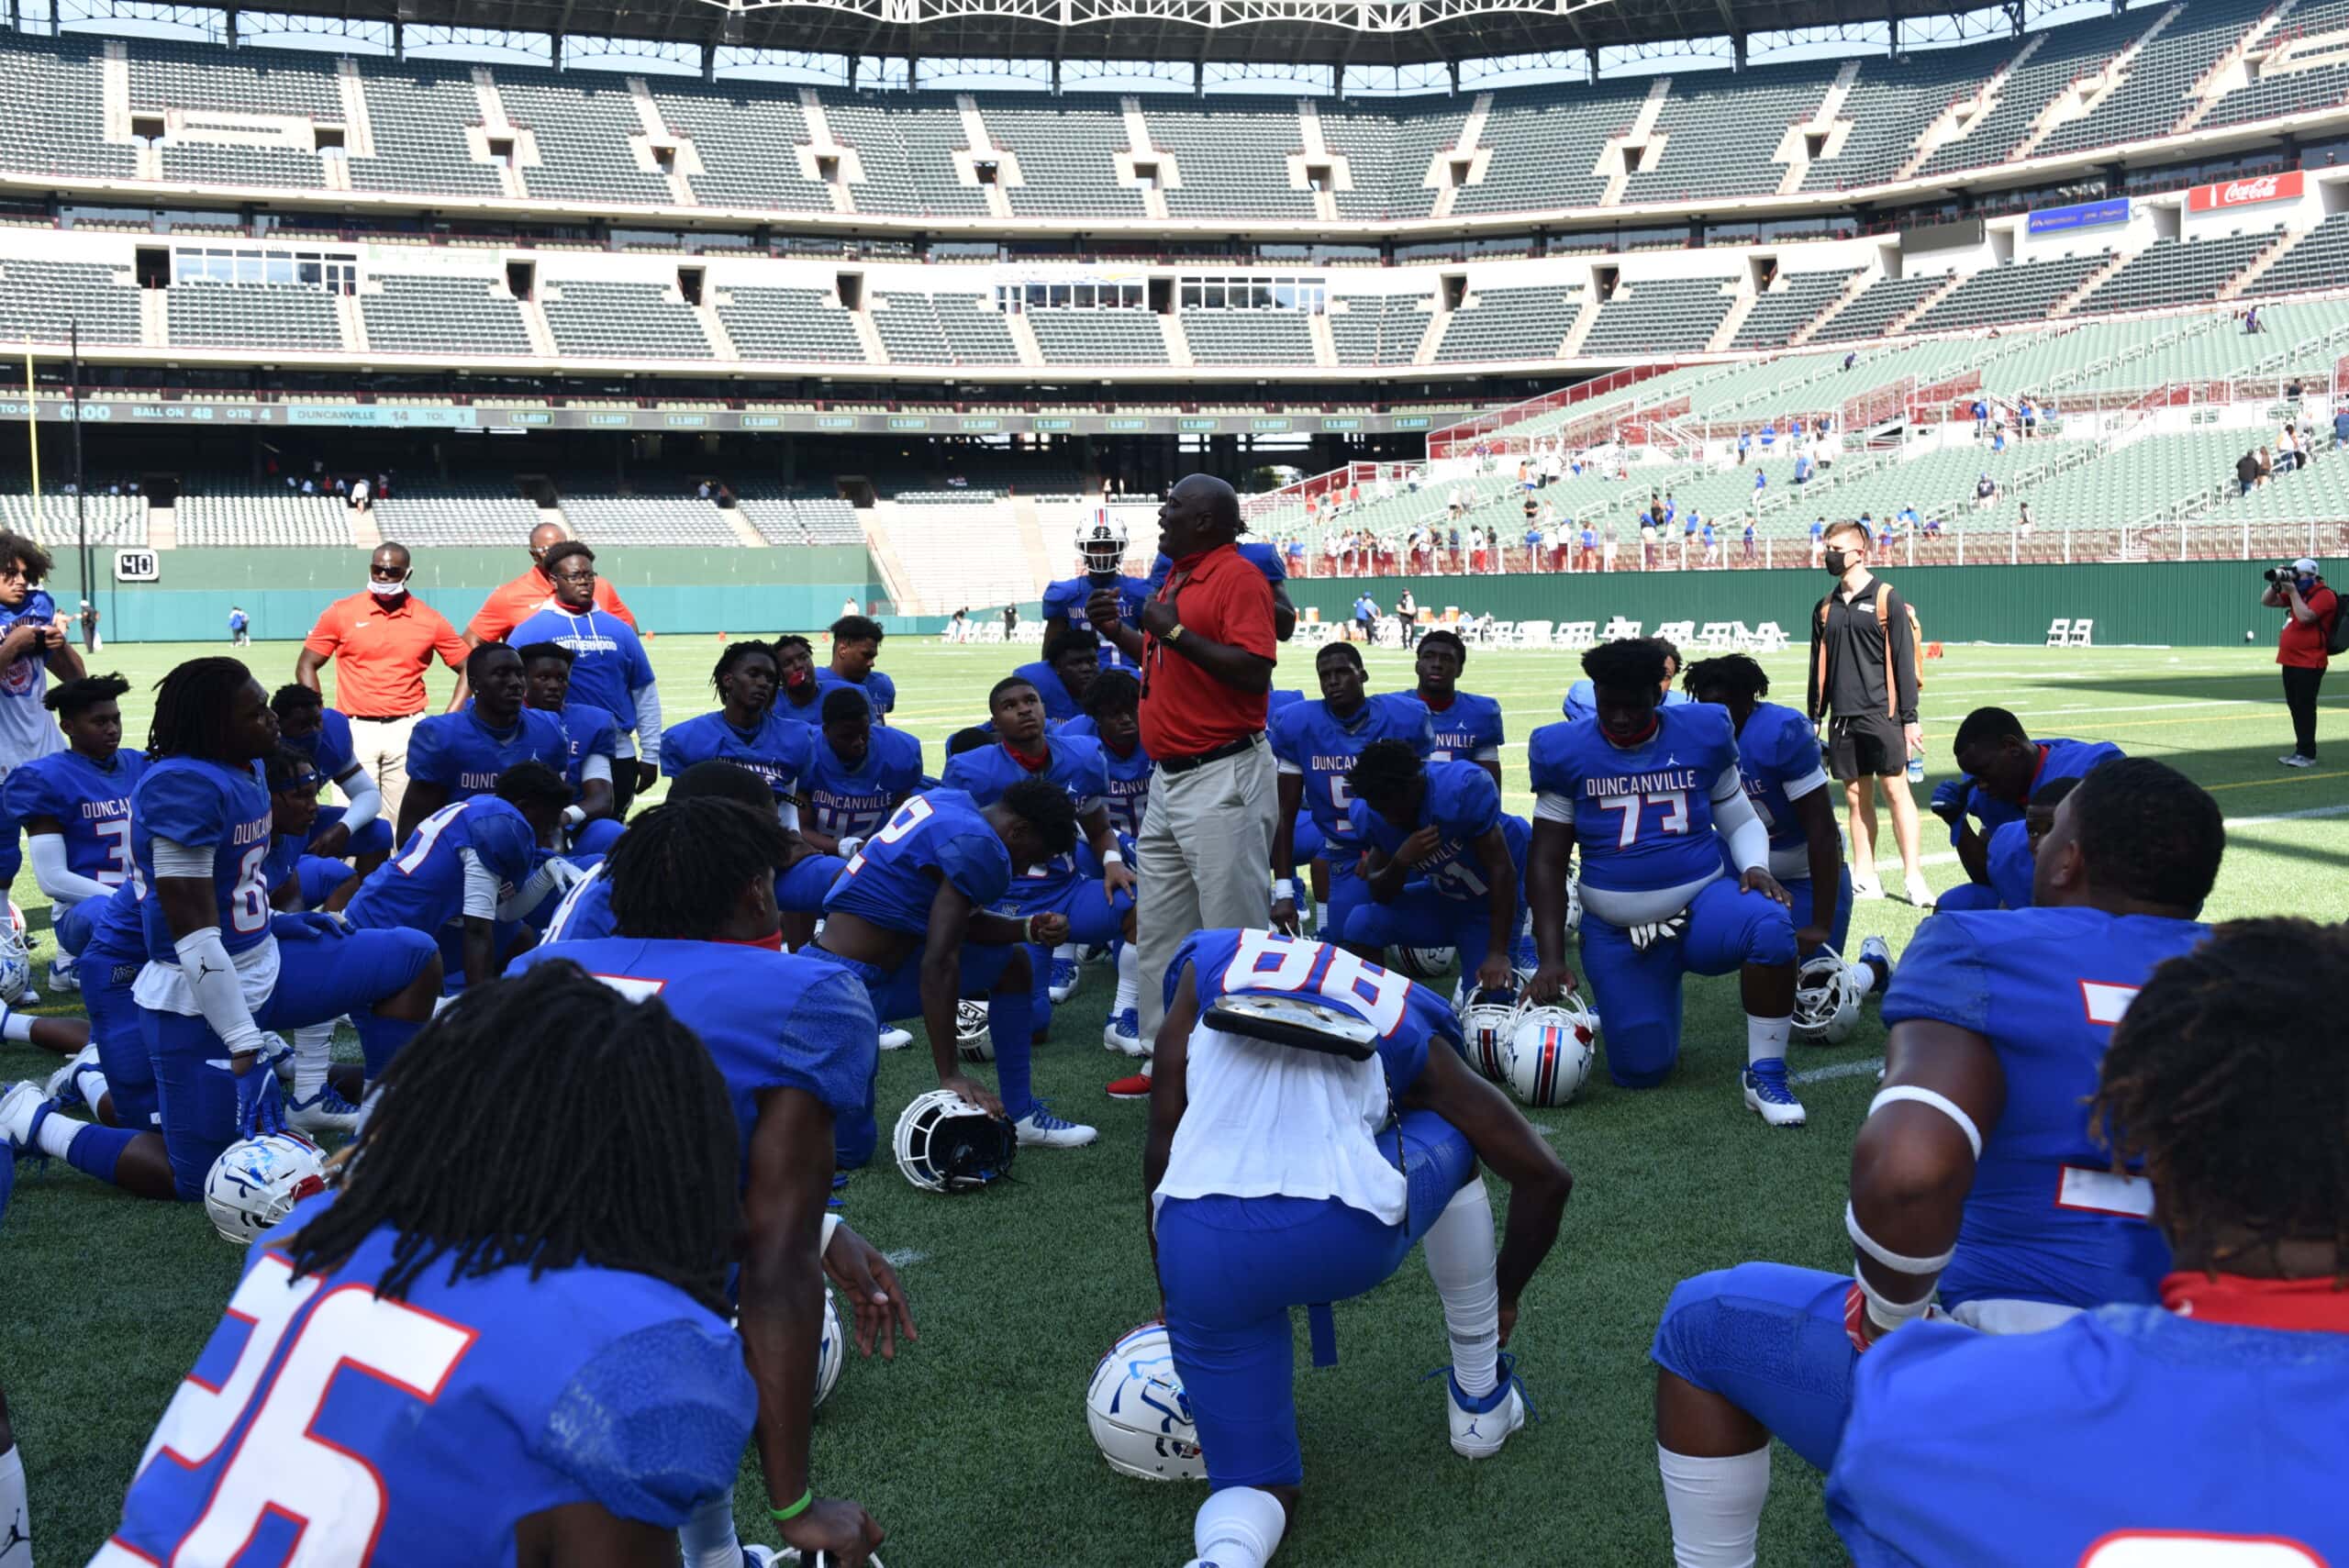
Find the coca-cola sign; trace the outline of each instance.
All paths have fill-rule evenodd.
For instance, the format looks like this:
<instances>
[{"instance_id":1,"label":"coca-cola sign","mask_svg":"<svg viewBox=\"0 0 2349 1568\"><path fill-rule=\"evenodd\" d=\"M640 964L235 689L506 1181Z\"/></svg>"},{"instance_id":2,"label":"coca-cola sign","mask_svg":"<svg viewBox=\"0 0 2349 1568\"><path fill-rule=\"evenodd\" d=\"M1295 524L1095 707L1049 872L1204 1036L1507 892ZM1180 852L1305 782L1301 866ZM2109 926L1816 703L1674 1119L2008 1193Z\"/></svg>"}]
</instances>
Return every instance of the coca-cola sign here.
<instances>
[{"instance_id":1,"label":"coca-cola sign","mask_svg":"<svg viewBox=\"0 0 2349 1568\"><path fill-rule=\"evenodd\" d=\"M2303 192L2303 173L2298 170L2196 186L2189 192L2188 207L2191 211L2210 211L2300 197Z\"/></svg>"}]
</instances>

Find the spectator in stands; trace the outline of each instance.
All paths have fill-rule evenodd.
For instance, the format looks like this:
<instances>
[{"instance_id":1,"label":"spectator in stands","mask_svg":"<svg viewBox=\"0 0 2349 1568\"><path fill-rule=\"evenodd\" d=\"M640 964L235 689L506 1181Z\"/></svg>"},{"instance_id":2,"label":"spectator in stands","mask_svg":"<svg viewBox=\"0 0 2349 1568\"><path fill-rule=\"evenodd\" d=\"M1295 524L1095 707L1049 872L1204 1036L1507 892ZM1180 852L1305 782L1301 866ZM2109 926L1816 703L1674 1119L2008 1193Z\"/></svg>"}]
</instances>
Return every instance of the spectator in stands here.
<instances>
[{"instance_id":1,"label":"spectator in stands","mask_svg":"<svg viewBox=\"0 0 2349 1568\"><path fill-rule=\"evenodd\" d=\"M1286 540L1283 552L1286 570L1291 576L1300 576L1306 574L1307 562L1307 550L1301 539L1292 536Z\"/></svg>"},{"instance_id":2,"label":"spectator in stands","mask_svg":"<svg viewBox=\"0 0 2349 1568\"><path fill-rule=\"evenodd\" d=\"M2302 399L2304 395L2303 383L2296 373L2288 380L2284 392L2285 400L2298 405Z\"/></svg>"},{"instance_id":3,"label":"spectator in stands","mask_svg":"<svg viewBox=\"0 0 2349 1568\"><path fill-rule=\"evenodd\" d=\"M1586 518L1580 523L1579 533L1580 556L1579 569L1586 573L1598 568L1598 537L1593 524Z\"/></svg>"},{"instance_id":4,"label":"spectator in stands","mask_svg":"<svg viewBox=\"0 0 2349 1568\"><path fill-rule=\"evenodd\" d=\"M857 616L861 613L861 607L858 601L852 595L843 600L841 614L843 617Z\"/></svg>"},{"instance_id":5,"label":"spectator in stands","mask_svg":"<svg viewBox=\"0 0 2349 1568\"><path fill-rule=\"evenodd\" d=\"M1752 432L1748 429L1741 428L1736 439L1736 463L1741 467L1747 462L1753 440Z\"/></svg>"},{"instance_id":6,"label":"spectator in stands","mask_svg":"<svg viewBox=\"0 0 2349 1568\"><path fill-rule=\"evenodd\" d=\"M2006 450L2005 424L2002 418L1992 422L1992 450L1994 454L2003 454Z\"/></svg>"},{"instance_id":7,"label":"spectator in stands","mask_svg":"<svg viewBox=\"0 0 2349 1568\"><path fill-rule=\"evenodd\" d=\"M484 642L506 640L515 626L535 612L553 595L553 585L540 565L548 550L569 537L559 524L542 523L530 529L526 543L531 565L527 573L492 590L467 627L464 637L468 649ZM596 578L595 605L640 631L633 617L607 579ZM380 482L375 494L383 495Z\"/></svg>"},{"instance_id":8,"label":"spectator in stands","mask_svg":"<svg viewBox=\"0 0 2349 1568\"><path fill-rule=\"evenodd\" d=\"M1979 473L1975 493L1975 506L1976 510L1987 509L1996 503L1998 493L1998 487L1987 470Z\"/></svg>"},{"instance_id":9,"label":"spectator in stands","mask_svg":"<svg viewBox=\"0 0 2349 1568\"><path fill-rule=\"evenodd\" d=\"M2243 316L2242 329L2245 335L2255 335L2264 332L2265 328L2259 314L2259 307L2254 305L2247 308Z\"/></svg>"},{"instance_id":10,"label":"spectator in stands","mask_svg":"<svg viewBox=\"0 0 2349 1568\"><path fill-rule=\"evenodd\" d=\"M1540 504L1529 489L1525 493L1521 509L1523 519L1529 533L1529 545L1531 541L1530 535L1536 529L1540 512Z\"/></svg>"},{"instance_id":11,"label":"spectator in stands","mask_svg":"<svg viewBox=\"0 0 2349 1568\"><path fill-rule=\"evenodd\" d=\"M372 512L371 486L368 479L363 474L352 484L350 493L350 504L351 508L363 514Z\"/></svg>"},{"instance_id":12,"label":"spectator in stands","mask_svg":"<svg viewBox=\"0 0 2349 1568\"><path fill-rule=\"evenodd\" d=\"M1489 526L1485 529L1485 545L1489 572L1498 573L1504 570L1503 558L1503 549L1497 528Z\"/></svg>"},{"instance_id":13,"label":"spectator in stands","mask_svg":"<svg viewBox=\"0 0 2349 1568\"><path fill-rule=\"evenodd\" d=\"M1977 396L1971 405L1970 411L1974 424L1976 439L1980 439L1986 436L1989 412L1987 403Z\"/></svg>"},{"instance_id":14,"label":"spectator in stands","mask_svg":"<svg viewBox=\"0 0 2349 1568\"><path fill-rule=\"evenodd\" d=\"M1767 482L1765 471L1757 466L1753 475L1753 492L1758 496L1765 491Z\"/></svg>"},{"instance_id":15,"label":"spectator in stands","mask_svg":"<svg viewBox=\"0 0 2349 1568\"><path fill-rule=\"evenodd\" d=\"M2017 412L2021 438L2029 439L2035 434L2037 413L2034 404L2029 395L2025 395L2019 401Z\"/></svg>"},{"instance_id":16,"label":"spectator in stands","mask_svg":"<svg viewBox=\"0 0 2349 1568\"><path fill-rule=\"evenodd\" d=\"M232 606L228 619L232 646L239 647L249 646L250 642L250 618L240 606Z\"/></svg>"},{"instance_id":17,"label":"spectator in stands","mask_svg":"<svg viewBox=\"0 0 2349 1568\"><path fill-rule=\"evenodd\" d=\"M1744 564L1750 567L1756 562L1756 544L1757 520L1753 513L1748 512L1743 522L1742 539L1742 557Z\"/></svg>"},{"instance_id":18,"label":"spectator in stands","mask_svg":"<svg viewBox=\"0 0 2349 1568\"><path fill-rule=\"evenodd\" d=\"M1909 757L1923 751L1918 712L1916 645L1910 611L1898 592L1868 571L1872 541L1862 524L1845 519L1827 529L1824 568L1837 582L1812 610L1808 713L1814 724L1825 720L1832 775L1844 784L1855 896L1877 898L1876 790L1879 781L1890 811L1909 902L1923 908L1932 902L1920 870L1918 814L1906 774Z\"/></svg>"},{"instance_id":19,"label":"spectator in stands","mask_svg":"<svg viewBox=\"0 0 2349 1568\"><path fill-rule=\"evenodd\" d=\"M2274 460L2269 447L2263 446L2258 450L2257 458L2258 475L2256 484L2257 487L2264 487L2274 478Z\"/></svg>"},{"instance_id":20,"label":"spectator in stands","mask_svg":"<svg viewBox=\"0 0 2349 1568\"><path fill-rule=\"evenodd\" d=\"M2034 532L2035 522L2031 502L2026 499L2020 501L2015 531L2019 539L2029 540ZM1937 517L1926 526L1926 533L1938 537L1941 531L1941 524Z\"/></svg>"},{"instance_id":21,"label":"spectator in stands","mask_svg":"<svg viewBox=\"0 0 2349 1568\"><path fill-rule=\"evenodd\" d=\"M2336 408L2332 422L2332 427L2336 450L2349 447L2349 399L2344 399Z\"/></svg>"},{"instance_id":22,"label":"spectator in stands","mask_svg":"<svg viewBox=\"0 0 2349 1568\"><path fill-rule=\"evenodd\" d=\"M1821 517L1815 519L1809 529L1810 552L1812 568L1817 569L1821 565L1824 545L1825 519Z\"/></svg>"},{"instance_id":23,"label":"spectator in stands","mask_svg":"<svg viewBox=\"0 0 2349 1568\"><path fill-rule=\"evenodd\" d=\"M425 673L436 655L450 668L462 672L471 646L444 617L409 593L413 557L405 546L387 540L371 555L366 590L329 603L310 632L297 658L295 681L314 691L322 690L318 673L328 661L337 662L336 708L349 717L355 758L378 783L385 815L396 822L407 783L406 756L410 734L426 709Z\"/></svg>"},{"instance_id":24,"label":"spectator in stands","mask_svg":"<svg viewBox=\"0 0 2349 1568\"><path fill-rule=\"evenodd\" d=\"M1451 489L1448 505L1448 514L1451 520L1456 523L1464 516L1467 509L1467 492L1464 485L1456 484Z\"/></svg>"},{"instance_id":25,"label":"spectator in stands","mask_svg":"<svg viewBox=\"0 0 2349 1568\"><path fill-rule=\"evenodd\" d=\"M1793 477L1796 484L1800 485L1807 484L1812 476L1813 469L1811 457L1808 451L1798 452L1796 460Z\"/></svg>"},{"instance_id":26,"label":"spectator in stands","mask_svg":"<svg viewBox=\"0 0 2349 1568\"><path fill-rule=\"evenodd\" d=\"M2286 473L2297 471L2300 465L2300 441L2295 422L2288 421L2283 425L2277 439L2277 472Z\"/></svg>"},{"instance_id":27,"label":"spectator in stands","mask_svg":"<svg viewBox=\"0 0 2349 1568\"><path fill-rule=\"evenodd\" d=\"M1856 359L1856 350L1848 350L1842 363L1842 370L1847 373L1854 368Z\"/></svg>"},{"instance_id":28,"label":"spectator in stands","mask_svg":"<svg viewBox=\"0 0 2349 1568\"><path fill-rule=\"evenodd\" d=\"M1703 564L1708 567L1718 567L1720 563L1720 548L1714 526L1709 519L1705 519L1701 528L1701 539Z\"/></svg>"},{"instance_id":29,"label":"spectator in stands","mask_svg":"<svg viewBox=\"0 0 2349 1568\"><path fill-rule=\"evenodd\" d=\"M2234 466L2239 486L2239 495L2248 495L2259 484L2261 476L2261 465L2257 452L2246 450Z\"/></svg>"},{"instance_id":30,"label":"spectator in stands","mask_svg":"<svg viewBox=\"0 0 2349 1568\"><path fill-rule=\"evenodd\" d=\"M2278 758L2283 766L2309 768L2317 761L2317 698L2329 661L2329 649L2340 608L2338 598L2321 575L2317 561L2304 557L2292 562L2289 574L2270 583L2262 599L2263 606L2289 612L2279 637L2277 662L2295 734L2294 751Z\"/></svg>"},{"instance_id":31,"label":"spectator in stands","mask_svg":"<svg viewBox=\"0 0 2349 1568\"><path fill-rule=\"evenodd\" d=\"M1461 532L1458 527L1454 526L1449 529L1449 549L1452 558L1452 570L1455 574L1463 571L1463 541Z\"/></svg>"},{"instance_id":32,"label":"spectator in stands","mask_svg":"<svg viewBox=\"0 0 2349 1568\"><path fill-rule=\"evenodd\" d=\"M1610 573L1615 570L1619 548L1617 521L1609 520L1603 543L1602 569Z\"/></svg>"},{"instance_id":33,"label":"spectator in stands","mask_svg":"<svg viewBox=\"0 0 2349 1568\"><path fill-rule=\"evenodd\" d=\"M1777 436L1777 430L1775 418L1766 421L1761 429L1759 439L1764 459L1766 460L1773 450Z\"/></svg>"}]
</instances>

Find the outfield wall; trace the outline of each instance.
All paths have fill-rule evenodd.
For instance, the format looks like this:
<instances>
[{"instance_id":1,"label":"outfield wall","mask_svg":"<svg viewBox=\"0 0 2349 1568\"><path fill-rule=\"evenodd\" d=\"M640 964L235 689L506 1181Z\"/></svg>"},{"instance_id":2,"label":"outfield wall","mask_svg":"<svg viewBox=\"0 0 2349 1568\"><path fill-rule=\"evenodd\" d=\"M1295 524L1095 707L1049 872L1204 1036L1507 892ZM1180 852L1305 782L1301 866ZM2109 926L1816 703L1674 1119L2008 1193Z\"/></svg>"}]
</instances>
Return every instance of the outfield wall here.
<instances>
[{"instance_id":1,"label":"outfield wall","mask_svg":"<svg viewBox=\"0 0 2349 1568\"><path fill-rule=\"evenodd\" d=\"M761 632L822 628L836 618L849 597L867 606L887 595L863 545L759 549L598 548L596 568L615 584L641 626L659 633ZM306 635L326 603L365 588L368 552L356 549L195 549L161 551L159 582L112 584L113 548L94 549L104 636L125 641L205 641L224 639L229 608L239 605L251 617L255 639L297 639ZM418 548L413 591L462 629L492 589L519 574L529 562L518 548ZM80 590L71 546L60 548L50 589L61 607L71 608Z\"/></svg>"},{"instance_id":2,"label":"outfield wall","mask_svg":"<svg viewBox=\"0 0 2349 1568\"><path fill-rule=\"evenodd\" d=\"M2281 616L2256 604L2265 587L2257 562L1889 568L1883 574L1915 603L1928 639L1948 642L2042 643L2052 619L2093 618L2097 643L2184 646L2240 645L2247 629L2255 642L2273 643ZM1287 588L1298 608L1318 607L1325 619L1345 619L1363 587L1387 611L1407 584L1421 605L1441 611L1448 605L1508 620L1609 620L1619 614L1651 628L1664 620L1777 622L1798 641L1808 637L1807 617L1830 581L1822 571L1715 570L1677 573L1292 580Z\"/></svg>"}]
</instances>

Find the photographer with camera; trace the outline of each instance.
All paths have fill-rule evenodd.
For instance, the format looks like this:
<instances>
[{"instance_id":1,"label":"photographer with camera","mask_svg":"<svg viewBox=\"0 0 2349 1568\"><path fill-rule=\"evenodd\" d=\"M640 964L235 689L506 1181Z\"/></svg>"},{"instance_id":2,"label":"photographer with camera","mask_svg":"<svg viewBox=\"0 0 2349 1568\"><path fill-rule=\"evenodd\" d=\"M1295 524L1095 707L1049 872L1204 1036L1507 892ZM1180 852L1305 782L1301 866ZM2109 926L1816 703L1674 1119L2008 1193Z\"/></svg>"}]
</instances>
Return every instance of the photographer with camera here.
<instances>
[{"instance_id":1,"label":"photographer with camera","mask_svg":"<svg viewBox=\"0 0 2349 1568\"><path fill-rule=\"evenodd\" d=\"M65 682L81 678L85 671L68 632L69 622L41 584L54 566L50 554L29 537L0 529L0 784L17 766L66 747L66 740L43 701L50 673ZM21 830L17 819L0 814L0 891L14 880L21 865Z\"/></svg>"},{"instance_id":2,"label":"photographer with camera","mask_svg":"<svg viewBox=\"0 0 2349 1568\"><path fill-rule=\"evenodd\" d=\"M2295 734L2295 750L2277 760L2286 767L2311 767L2317 760L2317 696L2332 652L2343 651L2337 596L2320 574L2317 561L2303 557L2286 567L2270 568L2264 575L2268 585L2261 600L2263 606L2289 611L2280 633L2277 662Z\"/></svg>"}]
</instances>

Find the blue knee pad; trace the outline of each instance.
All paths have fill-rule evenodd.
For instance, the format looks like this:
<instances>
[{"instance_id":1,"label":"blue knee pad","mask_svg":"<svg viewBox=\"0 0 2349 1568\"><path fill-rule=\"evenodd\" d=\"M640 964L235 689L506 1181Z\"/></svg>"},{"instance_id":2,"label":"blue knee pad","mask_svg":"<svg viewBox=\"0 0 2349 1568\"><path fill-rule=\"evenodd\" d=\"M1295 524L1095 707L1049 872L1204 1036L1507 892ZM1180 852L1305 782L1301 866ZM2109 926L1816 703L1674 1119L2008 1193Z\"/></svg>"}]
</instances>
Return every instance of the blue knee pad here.
<instances>
[{"instance_id":1,"label":"blue knee pad","mask_svg":"<svg viewBox=\"0 0 2349 1568\"><path fill-rule=\"evenodd\" d=\"M1380 1133L1377 1142L1392 1160L1399 1154L1399 1167L1407 1182L1406 1237L1414 1242L1422 1238L1457 1194L1475 1174L1475 1156L1467 1136L1436 1112L1423 1108L1404 1112L1395 1131Z\"/></svg>"},{"instance_id":2,"label":"blue knee pad","mask_svg":"<svg viewBox=\"0 0 2349 1568\"><path fill-rule=\"evenodd\" d=\"M1661 1084L1677 1062L1682 1019L1681 985L1686 968L1681 942L1660 942L1642 953L1634 948L1623 929L1586 912L1580 929L1580 960L1603 1023L1602 1040L1609 1078L1620 1087L1646 1088Z\"/></svg>"},{"instance_id":3,"label":"blue knee pad","mask_svg":"<svg viewBox=\"0 0 2349 1568\"><path fill-rule=\"evenodd\" d=\"M142 963L84 952L74 967L89 1024L92 1042L96 1046L101 1068L106 1079L117 1127L150 1131L158 1125L154 1071L132 989Z\"/></svg>"},{"instance_id":4,"label":"blue knee pad","mask_svg":"<svg viewBox=\"0 0 2349 1568\"><path fill-rule=\"evenodd\" d=\"M1822 1473L1831 1465L1848 1414L1857 1356L1843 1328L1843 1310L1852 1280L1847 1276L1766 1262L1751 1262L1687 1279L1674 1289L1653 1342L1651 1357L1660 1366L1698 1388L1719 1395L1757 1420Z\"/></svg>"},{"instance_id":5,"label":"blue knee pad","mask_svg":"<svg viewBox=\"0 0 2349 1568\"><path fill-rule=\"evenodd\" d=\"M1828 944L1840 956L1852 957L1846 951L1854 906L1850 869L1846 864L1839 869L1836 906L1826 922L1829 928ZM1793 902L1789 912L1791 923L1798 931L1814 922L1814 879L1805 878L1784 884ZM1800 956L1807 959L1812 954L1805 951Z\"/></svg>"},{"instance_id":6,"label":"blue knee pad","mask_svg":"<svg viewBox=\"0 0 2349 1568\"><path fill-rule=\"evenodd\" d=\"M234 1074L226 1064L224 1046L203 1018L141 1008L140 1025L150 1055L158 1099L158 1114L174 1183L174 1195L184 1201L200 1201L207 1175L221 1152L239 1136Z\"/></svg>"},{"instance_id":7,"label":"blue knee pad","mask_svg":"<svg viewBox=\"0 0 2349 1568\"><path fill-rule=\"evenodd\" d=\"M1935 895L1935 909L1950 911L1995 910L2001 907L2001 901L1996 890L1987 885L1969 882Z\"/></svg>"},{"instance_id":8,"label":"blue knee pad","mask_svg":"<svg viewBox=\"0 0 2349 1568\"><path fill-rule=\"evenodd\" d=\"M1796 962L1795 926L1789 908L1761 894L1742 892L1733 879L1724 876L1702 887L1689 903L1687 926L1676 943L1684 950L1683 964L1690 972L1707 975L1727 974L1749 964L1791 964Z\"/></svg>"},{"instance_id":9,"label":"blue knee pad","mask_svg":"<svg viewBox=\"0 0 2349 1568\"><path fill-rule=\"evenodd\" d=\"M298 860L295 870L299 899L304 909L315 909L324 904L331 895L353 875L352 869L345 861L305 854Z\"/></svg>"},{"instance_id":10,"label":"blue knee pad","mask_svg":"<svg viewBox=\"0 0 2349 1568\"><path fill-rule=\"evenodd\" d=\"M808 856L777 875L775 891L778 907L789 912L821 914L825 896L847 862L839 856L818 854Z\"/></svg>"},{"instance_id":11,"label":"blue knee pad","mask_svg":"<svg viewBox=\"0 0 2349 1568\"><path fill-rule=\"evenodd\" d=\"M607 855L625 831L625 825L616 818L605 817L584 823L573 836L570 858L576 863L582 857Z\"/></svg>"},{"instance_id":12,"label":"blue knee pad","mask_svg":"<svg viewBox=\"0 0 2349 1568\"><path fill-rule=\"evenodd\" d=\"M373 855L388 855L395 847L391 822L380 816L352 835L343 855L353 860ZM320 806L308 839L313 845L320 836L345 819L347 806Z\"/></svg>"}]
</instances>

